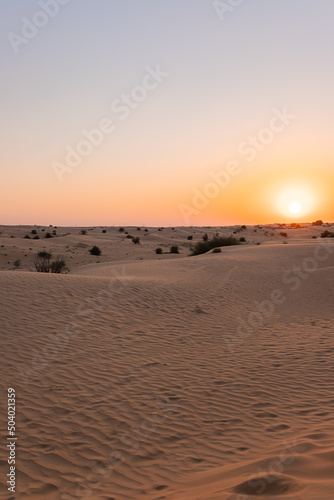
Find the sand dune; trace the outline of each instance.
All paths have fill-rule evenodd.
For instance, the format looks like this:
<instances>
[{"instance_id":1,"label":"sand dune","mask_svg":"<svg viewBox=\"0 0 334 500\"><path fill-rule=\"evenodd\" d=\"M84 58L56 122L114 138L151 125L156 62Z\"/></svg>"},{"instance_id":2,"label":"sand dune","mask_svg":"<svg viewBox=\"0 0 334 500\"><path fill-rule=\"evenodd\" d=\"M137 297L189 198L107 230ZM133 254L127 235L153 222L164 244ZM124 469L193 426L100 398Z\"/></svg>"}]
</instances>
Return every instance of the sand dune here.
<instances>
[{"instance_id":1,"label":"sand dune","mask_svg":"<svg viewBox=\"0 0 334 500\"><path fill-rule=\"evenodd\" d=\"M17 409L18 447L16 498L57 499L87 498L103 500L175 500L250 500L254 498L271 499L330 500L334 497L333 366L333 315L334 243L310 239L322 228L306 228L289 233L287 246L277 230L247 228L246 238L251 244L261 240L262 244L224 248L221 253L189 257L188 234L194 233L194 240L210 230L199 228L151 229L140 247L124 240L117 230L105 236L99 228L84 236L77 234L32 242L22 238L22 228L17 229L17 238L9 238L14 229L5 228L1 239L11 257L9 243L30 255L28 248L35 244L72 257L69 275L57 275L28 272L28 264L15 272L5 268L0 274L2 313L3 373L1 379L2 394L9 387L15 387L18 401ZM158 240L166 248L175 241L180 245L181 255L154 255ZM99 237L104 250L98 259L88 254L86 245L94 244ZM0 464L1 478L4 485L8 464L4 459ZM11 498L3 488L0 498Z\"/></svg>"}]
</instances>

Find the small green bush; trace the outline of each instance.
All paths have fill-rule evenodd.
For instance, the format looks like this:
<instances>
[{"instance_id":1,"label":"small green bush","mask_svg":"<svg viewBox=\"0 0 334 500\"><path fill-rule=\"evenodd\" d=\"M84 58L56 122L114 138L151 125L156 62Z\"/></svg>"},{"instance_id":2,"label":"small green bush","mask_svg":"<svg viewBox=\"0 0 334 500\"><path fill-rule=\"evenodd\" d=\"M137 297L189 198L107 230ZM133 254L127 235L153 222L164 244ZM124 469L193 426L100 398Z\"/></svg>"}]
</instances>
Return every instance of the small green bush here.
<instances>
[{"instance_id":1,"label":"small green bush","mask_svg":"<svg viewBox=\"0 0 334 500\"><path fill-rule=\"evenodd\" d=\"M321 233L321 238L330 238L334 237L334 233L327 230L325 230L325 231Z\"/></svg>"},{"instance_id":2,"label":"small green bush","mask_svg":"<svg viewBox=\"0 0 334 500\"><path fill-rule=\"evenodd\" d=\"M95 246L93 246L89 251L91 255L97 256L101 255L102 252L101 251L99 247Z\"/></svg>"},{"instance_id":3,"label":"small green bush","mask_svg":"<svg viewBox=\"0 0 334 500\"><path fill-rule=\"evenodd\" d=\"M238 239L232 236L226 237L221 237L216 235L212 238L207 241L199 241L195 246L193 250L192 255L197 255L205 253L214 248L225 246L239 245L240 243Z\"/></svg>"}]
</instances>

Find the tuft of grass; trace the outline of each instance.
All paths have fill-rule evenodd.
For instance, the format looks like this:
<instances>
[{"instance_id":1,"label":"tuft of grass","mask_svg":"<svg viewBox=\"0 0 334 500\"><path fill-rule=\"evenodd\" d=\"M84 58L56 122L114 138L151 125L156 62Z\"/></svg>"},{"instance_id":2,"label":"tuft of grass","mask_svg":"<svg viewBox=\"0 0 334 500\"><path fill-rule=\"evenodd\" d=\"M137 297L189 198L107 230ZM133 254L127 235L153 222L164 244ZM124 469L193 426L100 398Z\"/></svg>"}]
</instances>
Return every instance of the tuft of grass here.
<instances>
[{"instance_id":1,"label":"tuft of grass","mask_svg":"<svg viewBox=\"0 0 334 500\"><path fill-rule=\"evenodd\" d=\"M14 268L17 269L21 266L21 261L22 260L18 259L14 261Z\"/></svg>"},{"instance_id":2,"label":"tuft of grass","mask_svg":"<svg viewBox=\"0 0 334 500\"><path fill-rule=\"evenodd\" d=\"M55 260L50 264L51 273L57 273L59 274L65 269L66 265L65 258L62 256L57 256Z\"/></svg>"},{"instance_id":3,"label":"tuft of grass","mask_svg":"<svg viewBox=\"0 0 334 500\"><path fill-rule=\"evenodd\" d=\"M95 246L93 246L89 251L91 255L97 256L101 255L102 252L101 251L99 247Z\"/></svg>"},{"instance_id":4,"label":"tuft of grass","mask_svg":"<svg viewBox=\"0 0 334 500\"><path fill-rule=\"evenodd\" d=\"M216 235L212 238L207 241L199 241L195 246L193 250L192 255L196 255L203 254L215 248L226 246L239 245L240 243L238 239L232 236L226 237L221 237Z\"/></svg>"}]
</instances>

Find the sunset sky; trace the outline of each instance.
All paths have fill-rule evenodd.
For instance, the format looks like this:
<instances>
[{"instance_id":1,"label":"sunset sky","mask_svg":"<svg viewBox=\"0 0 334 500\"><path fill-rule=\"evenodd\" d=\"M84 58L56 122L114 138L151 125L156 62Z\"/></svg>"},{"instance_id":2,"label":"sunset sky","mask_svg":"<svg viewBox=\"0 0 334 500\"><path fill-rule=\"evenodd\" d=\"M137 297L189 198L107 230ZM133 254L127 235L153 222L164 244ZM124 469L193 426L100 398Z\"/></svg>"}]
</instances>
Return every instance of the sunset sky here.
<instances>
[{"instance_id":1,"label":"sunset sky","mask_svg":"<svg viewBox=\"0 0 334 500\"><path fill-rule=\"evenodd\" d=\"M235 7L228 5L237 2L198 0L6 0L0 4L1 53L2 69L0 82L1 98L1 224L110 225L208 225L251 224L290 221L334 220L333 190L334 186L333 113L334 89L334 2L330 0L245 0Z\"/></svg>"}]
</instances>

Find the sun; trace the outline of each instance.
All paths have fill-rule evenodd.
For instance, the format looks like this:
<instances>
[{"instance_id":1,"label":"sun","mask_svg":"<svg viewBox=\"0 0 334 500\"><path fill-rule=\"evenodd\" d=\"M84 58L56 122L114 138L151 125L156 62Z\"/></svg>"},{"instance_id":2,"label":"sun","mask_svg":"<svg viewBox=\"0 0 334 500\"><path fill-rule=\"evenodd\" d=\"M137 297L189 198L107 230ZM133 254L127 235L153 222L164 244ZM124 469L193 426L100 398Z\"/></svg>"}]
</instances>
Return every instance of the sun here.
<instances>
[{"instance_id":1,"label":"sun","mask_svg":"<svg viewBox=\"0 0 334 500\"><path fill-rule=\"evenodd\" d=\"M277 208L281 214L291 218L302 217L306 216L313 210L314 204L314 198L313 194L311 190L301 186L296 187L283 187L277 191L277 195L276 202Z\"/></svg>"},{"instance_id":2,"label":"sun","mask_svg":"<svg viewBox=\"0 0 334 500\"><path fill-rule=\"evenodd\" d=\"M294 201L289 204L289 210L291 214L296 215L300 214L302 211L302 204L298 201Z\"/></svg>"}]
</instances>

